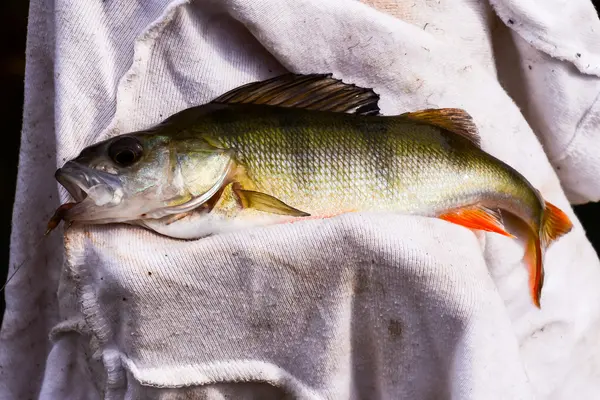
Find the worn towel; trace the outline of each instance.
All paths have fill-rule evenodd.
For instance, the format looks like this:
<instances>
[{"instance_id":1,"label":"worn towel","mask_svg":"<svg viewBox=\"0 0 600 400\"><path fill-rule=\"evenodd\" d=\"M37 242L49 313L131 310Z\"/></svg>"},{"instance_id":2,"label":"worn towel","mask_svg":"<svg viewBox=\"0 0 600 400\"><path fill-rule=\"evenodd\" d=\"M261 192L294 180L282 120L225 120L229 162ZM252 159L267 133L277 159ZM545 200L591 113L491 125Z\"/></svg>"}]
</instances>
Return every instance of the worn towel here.
<instances>
[{"instance_id":1,"label":"worn towel","mask_svg":"<svg viewBox=\"0 0 600 400\"><path fill-rule=\"evenodd\" d=\"M598 137L600 78L600 23L589 0L404 1L302 0L233 0L213 1L149 0L142 2L32 0L27 43L26 98L11 251L13 265L30 252L34 256L6 289L7 307L0 337L0 397L9 399L180 398L280 398L283 393L300 399L454 398L458 399L595 398L600 391L600 263L568 203L600 200L600 141ZM483 148L522 172L549 200L568 212L576 228L552 246L546 256L546 280L540 311L530 304L522 244L494 234L479 235L440 220L396 215L380 216L361 214L231 233L196 241L175 241L138 228L118 226L70 229L63 239L58 232L39 247L33 247L54 207L68 198L53 179L52 171L88 145L112 135L146 127L185 107L199 104L241 84L286 72L331 73L347 82L374 88L381 96L381 109L386 115L429 107L463 107L472 114L481 131Z\"/></svg>"}]
</instances>

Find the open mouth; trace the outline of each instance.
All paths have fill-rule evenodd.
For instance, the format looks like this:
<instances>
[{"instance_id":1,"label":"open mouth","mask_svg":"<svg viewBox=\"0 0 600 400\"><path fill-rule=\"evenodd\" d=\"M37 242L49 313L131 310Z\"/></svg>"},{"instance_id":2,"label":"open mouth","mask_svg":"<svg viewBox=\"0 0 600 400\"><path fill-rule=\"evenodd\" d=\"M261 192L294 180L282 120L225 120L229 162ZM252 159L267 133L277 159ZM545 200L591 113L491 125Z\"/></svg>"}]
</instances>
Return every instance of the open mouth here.
<instances>
[{"instance_id":1,"label":"open mouth","mask_svg":"<svg viewBox=\"0 0 600 400\"><path fill-rule=\"evenodd\" d=\"M70 194L74 198L76 202L81 202L90 196L98 205L106 204L112 200L114 192L114 188L117 183L112 181L119 178L107 176L101 172L75 162L69 161L61 168L56 171L55 176L57 180Z\"/></svg>"},{"instance_id":2,"label":"open mouth","mask_svg":"<svg viewBox=\"0 0 600 400\"><path fill-rule=\"evenodd\" d=\"M56 170L55 177L60 184L66 189L76 202L80 202L84 200L87 196L86 191L82 188L87 187L85 177L83 176L77 176L80 174L73 175L70 171L66 172L64 168Z\"/></svg>"}]
</instances>

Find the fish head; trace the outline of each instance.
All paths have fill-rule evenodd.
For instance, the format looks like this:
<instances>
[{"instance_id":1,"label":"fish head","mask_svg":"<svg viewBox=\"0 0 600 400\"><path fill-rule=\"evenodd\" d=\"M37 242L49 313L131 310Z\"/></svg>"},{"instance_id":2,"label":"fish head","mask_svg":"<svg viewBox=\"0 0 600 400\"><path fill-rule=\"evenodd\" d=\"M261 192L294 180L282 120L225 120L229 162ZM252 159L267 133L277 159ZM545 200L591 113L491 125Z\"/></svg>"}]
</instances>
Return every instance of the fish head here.
<instances>
[{"instance_id":1,"label":"fish head","mask_svg":"<svg viewBox=\"0 0 600 400\"><path fill-rule=\"evenodd\" d=\"M146 219L157 218L188 211L201 205L217 193L225 184L232 165L231 151L214 147L201 137L176 138L166 135L141 132L121 135L87 147L75 158L66 162L64 166L56 171L55 178L71 195L78 204L65 213L65 220L75 222L98 223L129 222Z\"/></svg>"}]
</instances>

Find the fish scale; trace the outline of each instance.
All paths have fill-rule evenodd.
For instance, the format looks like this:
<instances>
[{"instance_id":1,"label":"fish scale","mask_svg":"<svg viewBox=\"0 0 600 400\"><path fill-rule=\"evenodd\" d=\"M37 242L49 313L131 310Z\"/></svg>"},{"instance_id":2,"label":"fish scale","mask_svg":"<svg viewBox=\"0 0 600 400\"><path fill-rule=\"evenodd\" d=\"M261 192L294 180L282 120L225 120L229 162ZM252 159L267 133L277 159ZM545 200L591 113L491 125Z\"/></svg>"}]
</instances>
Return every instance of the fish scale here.
<instances>
[{"instance_id":1,"label":"fish scale","mask_svg":"<svg viewBox=\"0 0 600 400\"><path fill-rule=\"evenodd\" d=\"M486 153L468 154L476 148L465 139L455 137L439 128L423 125L418 128L418 132L406 131L415 128L392 118L374 120L372 125L380 125L371 133L357 130L364 125L358 116L347 114L331 114L295 109L279 109L268 106L240 105L221 110L207 119L203 132L209 132L211 125L219 125L219 121L227 121L226 128L214 130L206 135L221 146L234 149L238 161L245 166L252 181L258 190L263 191L297 208L313 213L328 213L350 209L394 211L406 213L434 214L441 210L463 205L469 198L496 191L499 182L512 179L510 170L487 168L485 163L491 160ZM464 191L459 181L474 162L483 165L468 183L470 190ZM535 196L525 184L513 188L520 195ZM265 118L274 120L274 128L265 133L262 123ZM451 143L465 151L443 151ZM293 121L293 125L285 127L283 121Z\"/></svg>"}]
</instances>

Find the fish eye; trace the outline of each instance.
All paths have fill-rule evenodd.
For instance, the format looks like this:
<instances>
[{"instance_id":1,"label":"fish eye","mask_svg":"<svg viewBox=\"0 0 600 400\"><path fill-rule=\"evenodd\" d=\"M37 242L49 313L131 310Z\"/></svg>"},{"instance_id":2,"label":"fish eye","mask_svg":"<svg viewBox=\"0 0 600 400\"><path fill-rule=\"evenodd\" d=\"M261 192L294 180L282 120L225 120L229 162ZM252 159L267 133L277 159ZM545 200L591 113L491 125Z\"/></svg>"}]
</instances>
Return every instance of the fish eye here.
<instances>
[{"instance_id":1,"label":"fish eye","mask_svg":"<svg viewBox=\"0 0 600 400\"><path fill-rule=\"evenodd\" d=\"M124 137L117 140L110 145L108 151L109 156L113 162L120 166L125 167L133 165L143 154L143 147L139 140L133 137Z\"/></svg>"}]
</instances>

